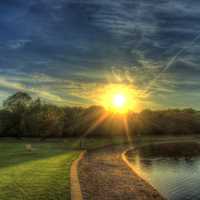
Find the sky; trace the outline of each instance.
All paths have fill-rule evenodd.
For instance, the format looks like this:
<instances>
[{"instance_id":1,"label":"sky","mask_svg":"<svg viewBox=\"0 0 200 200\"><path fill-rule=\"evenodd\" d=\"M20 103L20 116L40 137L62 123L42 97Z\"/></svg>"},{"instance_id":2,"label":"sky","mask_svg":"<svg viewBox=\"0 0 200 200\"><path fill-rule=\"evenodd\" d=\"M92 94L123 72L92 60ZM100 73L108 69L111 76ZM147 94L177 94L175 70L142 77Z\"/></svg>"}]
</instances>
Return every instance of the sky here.
<instances>
[{"instance_id":1,"label":"sky","mask_svg":"<svg viewBox=\"0 0 200 200\"><path fill-rule=\"evenodd\" d=\"M98 97L109 84L122 84L133 88L137 94L143 94L135 97L142 107L155 109L192 107L200 110L200 68L199 64L200 58L200 0L183 0L107 0L0 0L0 103L10 95L18 91L24 91L36 97L38 96L45 101L59 105L86 106L98 103Z\"/></svg>"}]
</instances>

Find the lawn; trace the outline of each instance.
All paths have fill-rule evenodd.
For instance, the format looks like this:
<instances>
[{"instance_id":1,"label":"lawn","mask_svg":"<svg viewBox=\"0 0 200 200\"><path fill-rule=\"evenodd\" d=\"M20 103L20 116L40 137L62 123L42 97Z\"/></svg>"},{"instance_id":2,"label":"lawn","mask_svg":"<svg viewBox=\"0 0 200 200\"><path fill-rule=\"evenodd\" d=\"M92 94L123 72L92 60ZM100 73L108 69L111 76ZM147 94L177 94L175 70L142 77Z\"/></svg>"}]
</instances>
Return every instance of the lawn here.
<instances>
[{"instance_id":1,"label":"lawn","mask_svg":"<svg viewBox=\"0 0 200 200\"><path fill-rule=\"evenodd\" d=\"M74 138L68 139L54 139L41 142L39 139L25 139L21 140L9 139L1 139L0 142L0 200L65 200L70 199L70 168L72 161L76 159L81 151L79 150L80 144L80 140ZM111 144L118 144L122 142L120 138L109 139L101 138L87 138L82 141L82 149L92 149ZM25 148L26 144L31 144L33 149L31 153Z\"/></svg>"},{"instance_id":2,"label":"lawn","mask_svg":"<svg viewBox=\"0 0 200 200\"><path fill-rule=\"evenodd\" d=\"M0 144L0 199L3 200L63 200L70 199L70 191L69 176L70 168L72 161L78 157L80 151L72 150L65 143L61 142L48 142L26 141L12 141L1 141ZM28 152L24 145L28 143L31 143L34 149L32 152Z\"/></svg>"}]
</instances>

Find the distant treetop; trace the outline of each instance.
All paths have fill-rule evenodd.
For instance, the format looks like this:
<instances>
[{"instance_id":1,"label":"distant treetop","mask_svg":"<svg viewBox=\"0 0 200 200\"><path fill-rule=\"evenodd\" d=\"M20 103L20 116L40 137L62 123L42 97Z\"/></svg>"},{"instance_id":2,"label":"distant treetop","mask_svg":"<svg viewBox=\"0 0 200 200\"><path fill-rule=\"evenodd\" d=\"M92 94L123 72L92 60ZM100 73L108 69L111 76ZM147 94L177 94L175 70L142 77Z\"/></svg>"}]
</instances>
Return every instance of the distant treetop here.
<instances>
[{"instance_id":1,"label":"distant treetop","mask_svg":"<svg viewBox=\"0 0 200 200\"><path fill-rule=\"evenodd\" d=\"M13 95L7 98L3 103L4 108L8 108L6 109L12 108L16 106L22 105L20 106L26 106L30 104L32 100L31 96L28 94L24 92L18 92Z\"/></svg>"}]
</instances>

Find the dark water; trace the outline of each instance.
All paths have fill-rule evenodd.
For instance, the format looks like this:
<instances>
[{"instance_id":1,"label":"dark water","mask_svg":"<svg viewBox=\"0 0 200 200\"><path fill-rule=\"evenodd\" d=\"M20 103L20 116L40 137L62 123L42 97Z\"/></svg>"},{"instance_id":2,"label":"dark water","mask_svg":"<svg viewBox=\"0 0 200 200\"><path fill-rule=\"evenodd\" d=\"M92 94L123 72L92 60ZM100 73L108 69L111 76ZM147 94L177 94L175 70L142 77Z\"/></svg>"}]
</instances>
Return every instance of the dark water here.
<instances>
[{"instance_id":1,"label":"dark water","mask_svg":"<svg viewBox=\"0 0 200 200\"><path fill-rule=\"evenodd\" d=\"M129 153L128 157L134 166L137 172L141 176L157 189L163 196L169 199L174 200L200 200L200 145L196 143L172 143L168 144L150 145L139 148L135 151Z\"/></svg>"}]
</instances>

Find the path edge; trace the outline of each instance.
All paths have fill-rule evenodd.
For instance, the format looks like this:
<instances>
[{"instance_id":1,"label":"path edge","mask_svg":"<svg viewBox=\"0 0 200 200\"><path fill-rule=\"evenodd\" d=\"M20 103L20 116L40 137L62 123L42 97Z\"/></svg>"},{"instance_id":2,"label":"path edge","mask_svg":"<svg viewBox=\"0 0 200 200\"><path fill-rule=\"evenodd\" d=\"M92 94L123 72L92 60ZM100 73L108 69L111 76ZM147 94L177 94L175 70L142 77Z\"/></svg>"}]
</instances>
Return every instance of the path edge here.
<instances>
[{"instance_id":1,"label":"path edge","mask_svg":"<svg viewBox=\"0 0 200 200\"><path fill-rule=\"evenodd\" d=\"M134 147L131 147L125 150L121 153L121 157L124 162L131 170L134 174L137 174L133 167L128 160L126 156L127 152L131 151L135 149Z\"/></svg>"},{"instance_id":2,"label":"path edge","mask_svg":"<svg viewBox=\"0 0 200 200\"><path fill-rule=\"evenodd\" d=\"M134 147L130 147L128 148L121 153L121 157L124 162L132 172L133 173L138 176L141 180L143 180L145 184L149 185L154 191L156 191L159 196L164 200L166 199L166 198L162 196L158 190L149 183L143 178L138 174L132 165L127 158L126 155L128 152L133 150L137 148Z\"/></svg>"},{"instance_id":3,"label":"path edge","mask_svg":"<svg viewBox=\"0 0 200 200\"><path fill-rule=\"evenodd\" d=\"M79 178L78 171L78 167L79 163L83 158L86 153L86 151L82 151L77 159L73 161L72 166L71 164L70 175L70 188L71 200L83 200L83 198L81 190Z\"/></svg>"}]
</instances>

